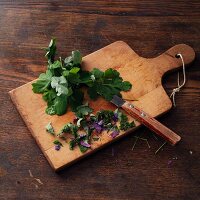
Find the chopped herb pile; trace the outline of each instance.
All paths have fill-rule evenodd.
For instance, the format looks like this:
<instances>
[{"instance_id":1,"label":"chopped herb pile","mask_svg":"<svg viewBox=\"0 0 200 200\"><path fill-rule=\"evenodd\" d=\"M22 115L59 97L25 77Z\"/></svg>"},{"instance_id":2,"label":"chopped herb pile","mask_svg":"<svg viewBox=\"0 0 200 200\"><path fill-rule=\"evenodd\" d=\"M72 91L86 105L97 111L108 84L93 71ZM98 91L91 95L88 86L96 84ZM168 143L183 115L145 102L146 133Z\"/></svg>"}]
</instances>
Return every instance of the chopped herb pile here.
<instances>
[{"instance_id":1,"label":"chopped herb pile","mask_svg":"<svg viewBox=\"0 0 200 200\"><path fill-rule=\"evenodd\" d=\"M118 136L119 135L121 130L125 131L135 126L134 122L130 122L128 121L128 117L123 113L117 109L117 110L113 111L109 110L102 110L98 112L94 115L93 113L92 115L92 110L87 104L82 106L82 107L77 114L76 112L76 117L73 123L68 123L64 125L57 135L57 137L66 141L70 139L69 143L69 147L72 151L77 145L79 147L80 151L84 153L85 152L91 147L91 141L97 141L100 139L100 135L102 131L106 131L109 133L110 137L114 138ZM62 145L62 144L59 140L55 140L54 142L56 151L57 150L59 150Z\"/></svg>"},{"instance_id":2,"label":"chopped herb pile","mask_svg":"<svg viewBox=\"0 0 200 200\"><path fill-rule=\"evenodd\" d=\"M61 56L59 59L55 60L56 50L56 40L52 39L48 47L49 48L45 48L46 53L45 56L47 59L47 69L45 73L40 74L38 80L32 84L32 89L34 93L41 93L43 96L43 98L47 103L46 113L50 115L64 115L67 111L69 106L74 113L75 111L77 117L81 118L91 112L91 107L90 109L87 105L83 105L84 98L84 94L81 87L86 86L89 97L94 100L100 96L104 97L108 101L112 99L113 95L121 96L120 93L122 91L127 91L131 89L131 83L123 80L120 76L119 72L112 69L108 69L104 72L100 70L95 68L91 71L85 71L81 69L82 56L78 50L72 51L71 55L62 60ZM128 128L126 124L124 128Z\"/></svg>"}]
</instances>

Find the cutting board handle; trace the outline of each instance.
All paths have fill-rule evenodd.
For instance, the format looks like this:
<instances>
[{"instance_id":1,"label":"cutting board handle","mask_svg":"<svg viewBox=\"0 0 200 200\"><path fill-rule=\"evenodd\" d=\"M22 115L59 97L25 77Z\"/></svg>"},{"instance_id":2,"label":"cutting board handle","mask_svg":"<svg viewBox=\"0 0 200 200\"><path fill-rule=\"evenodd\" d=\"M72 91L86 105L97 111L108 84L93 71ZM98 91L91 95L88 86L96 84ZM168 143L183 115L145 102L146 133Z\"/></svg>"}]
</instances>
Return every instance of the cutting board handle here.
<instances>
[{"instance_id":1,"label":"cutting board handle","mask_svg":"<svg viewBox=\"0 0 200 200\"><path fill-rule=\"evenodd\" d=\"M185 44L179 44L174 46L159 56L155 58L150 59L150 61L156 65L158 69L162 76L163 75L169 71L174 70L182 66L182 64L181 59L176 57L177 54L182 54L184 61L184 62L186 66L190 64L194 61L195 57L195 52L193 48Z\"/></svg>"}]
</instances>

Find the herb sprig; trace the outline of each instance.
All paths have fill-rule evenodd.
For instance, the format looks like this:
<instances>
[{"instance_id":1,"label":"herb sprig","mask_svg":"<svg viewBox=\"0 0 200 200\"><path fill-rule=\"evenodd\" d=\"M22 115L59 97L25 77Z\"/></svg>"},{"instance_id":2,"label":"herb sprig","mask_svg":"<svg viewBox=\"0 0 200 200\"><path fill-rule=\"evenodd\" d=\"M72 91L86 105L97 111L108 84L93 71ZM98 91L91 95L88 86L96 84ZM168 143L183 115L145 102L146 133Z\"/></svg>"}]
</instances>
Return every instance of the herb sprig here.
<instances>
[{"instance_id":1,"label":"herb sprig","mask_svg":"<svg viewBox=\"0 0 200 200\"><path fill-rule=\"evenodd\" d=\"M38 93L43 94L43 98L47 103L46 113L50 115L64 115L67 111L69 106L73 112L76 112L77 116L80 117L80 113L84 112L87 113L91 111L90 108L86 108L83 104L84 100L84 94L82 90L82 86L86 86L89 97L94 100L100 96L104 97L108 101L112 99L113 95L121 96L120 92L130 90L132 86L130 82L125 81L121 78L119 72L113 69L108 69L104 72L96 68L91 71L84 71L81 67L82 58L81 54L78 50L72 51L71 55L63 59L60 56L59 59L55 60L56 50L56 39L51 39L49 46L45 50L46 52L45 56L47 59L47 69L45 73L40 74L38 80L32 84L32 89L34 93Z\"/></svg>"}]
</instances>

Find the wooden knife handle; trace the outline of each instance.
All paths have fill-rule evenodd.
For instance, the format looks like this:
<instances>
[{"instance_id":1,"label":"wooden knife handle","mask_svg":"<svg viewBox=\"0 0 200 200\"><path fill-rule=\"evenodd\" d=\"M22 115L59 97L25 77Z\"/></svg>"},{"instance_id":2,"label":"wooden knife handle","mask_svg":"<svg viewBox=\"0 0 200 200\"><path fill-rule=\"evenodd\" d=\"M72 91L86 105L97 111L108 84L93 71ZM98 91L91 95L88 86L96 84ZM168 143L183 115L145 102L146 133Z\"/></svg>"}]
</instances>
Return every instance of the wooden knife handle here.
<instances>
[{"instance_id":1,"label":"wooden knife handle","mask_svg":"<svg viewBox=\"0 0 200 200\"><path fill-rule=\"evenodd\" d=\"M149 115L139 108L130 103L131 102L126 101L121 107L134 118L156 133L157 134L165 139L173 145L180 141L181 137L165 126L159 122L154 118Z\"/></svg>"}]
</instances>

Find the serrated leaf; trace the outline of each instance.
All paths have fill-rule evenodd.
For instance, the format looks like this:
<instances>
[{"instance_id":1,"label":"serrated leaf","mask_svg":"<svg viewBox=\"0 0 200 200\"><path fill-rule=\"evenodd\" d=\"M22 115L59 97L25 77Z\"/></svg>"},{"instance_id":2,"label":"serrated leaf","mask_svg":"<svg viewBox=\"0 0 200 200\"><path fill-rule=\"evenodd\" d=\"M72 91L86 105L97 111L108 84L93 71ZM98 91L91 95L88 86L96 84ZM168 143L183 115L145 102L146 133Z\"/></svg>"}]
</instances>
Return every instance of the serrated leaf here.
<instances>
[{"instance_id":1,"label":"serrated leaf","mask_svg":"<svg viewBox=\"0 0 200 200\"><path fill-rule=\"evenodd\" d=\"M32 89L34 93L41 93L45 92L45 90L49 87L51 82L52 74L48 69L46 72L47 73L44 73L40 74L40 75L38 79L35 83L32 84Z\"/></svg>"},{"instance_id":2,"label":"serrated leaf","mask_svg":"<svg viewBox=\"0 0 200 200\"><path fill-rule=\"evenodd\" d=\"M119 72L111 68L107 69L104 73L104 77L107 79L112 78L119 78L119 74L120 76Z\"/></svg>"},{"instance_id":3,"label":"serrated leaf","mask_svg":"<svg viewBox=\"0 0 200 200\"><path fill-rule=\"evenodd\" d=\"M76 50L74 51L72 51L72 56L73 64L75 64L76 65L81 63L82 57L80 53L80 51Z\"/></svg>"},{"instance_id":4,"label":"serrated leaf","mask_svg":"<svg viewBox=\"0 0 200 200\"><path fill-rule=\"evenodd\" d=\"M113 97L115 95L121 96L120 93L122 91L126 91L130 90L131 86L132 85L128 82L127 81L123 82L123 79L122 79L117 71L113 69L108 69L104 72L100 71L101 70L94 68L91 72L95 77L95 79L93 79L93 83L90 83L88 91L88 93L91 99L96 99L98 96L99 95L103 97L108 101L110 101Z\"/></svg>"},{"instance_id":5,"label":"serrated leaf","mask_svg":"<svg viewBox=\"0 0 200 200\"><path fill-rule=\"evenodd\" d=\"M101 78L104 74L103 72L96 68L94 68L91 72L95 77L95 79L97 79Z\"/></svg>"},{"instance_id":6,"label":"serrated leaf","mask_svg":"<svg viewBox=\"0 0 200 200\"><path fill-rule=\"evenodd\" d=\"M124 91L128 91L132 88L132 84L130 82L126 81L124 81L123 83L122 81L121 90Z\"/></svg>"},{"instance_id":7,"label":"serrated leaf","mask_svg":"<svg viewBox=\"0 0 200 200\"><path fill-rule=\"evenodd\" d=\"M84 118L84 116L86 116L91 113L92 113L93 109L88 106L88 104L84 104L86 105L82 105L78 107L77 107L76 111L77 110L75 114L78 118Z\"/></svg>"}]
</instances>

